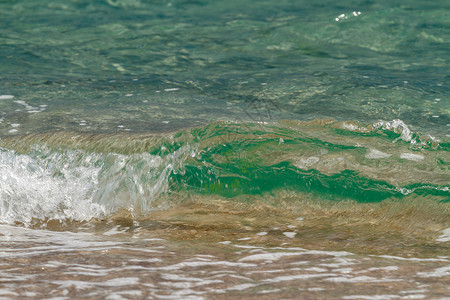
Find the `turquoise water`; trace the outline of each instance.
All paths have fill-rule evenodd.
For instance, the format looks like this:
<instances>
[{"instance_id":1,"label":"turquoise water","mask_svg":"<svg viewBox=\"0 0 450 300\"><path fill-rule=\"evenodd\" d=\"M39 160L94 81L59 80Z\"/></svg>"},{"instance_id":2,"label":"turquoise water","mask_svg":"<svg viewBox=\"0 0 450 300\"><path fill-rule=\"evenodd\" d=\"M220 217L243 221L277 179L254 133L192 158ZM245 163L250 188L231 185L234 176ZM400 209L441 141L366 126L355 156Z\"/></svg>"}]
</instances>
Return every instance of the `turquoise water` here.
<instances>
[{"instance_id":1,"label":"turquoise water","mask_svg":"<svg viewBox=\"0 0 450 300\"><path fill-rule=\"evenodd\" d=\"M447 1L258 1L118 1L44 1L0 1L0 253L5 262L0 267L1 277L9 278L1 295L47 297L50 287L55 297L122 295L108 281L131 275L124 285L130 289L128 298L205 298L220 296L250 298L261 291L277 298L296 298L301 285L303 298L353 297L380 297L392 291L390 298L446 296L449 283L448 265L450 216L450 105L449 101L450 48L450 6ZM262 256L264 278L248 273L249 284L235 285L236 278L217 281L208 263L193 271L196 277L189 278L183 268L194 262L210 260L217 270L229 275L231 266L252 269ZM38 277L30 277L33 284L25 292L17 278L43 269ZM398 284L388 287L380 264ZM280 258L306 254L308 258L298 261ZM330 286L329 282L348 282L345 289ZM92 271L104 268L98 279L94 285ZM315 278L308 287L298 283L304 278ZM130 274L130 264L143 272ZM280 277L271 278L273 272L281 272ZM65 233L68 241L59 243ZM360 256L346 259L355 252ZM52 281L41 279L51 275Z\"/></svg>"},{"instance_id":2,"label":"turquoise water","mask_svg":"<svg viewBox=\"0 0 450 300\"><path fill-rule=\"evenodd\" d=\"M11 101L1 100L1 131L4 136L12 129L13 133L42 132L62 130L114 132L126 130L152 132L169 131L219 120L245 121L268 121L284 119L307 120L322 118L370 122L378 120L400 119L413 128L442 138L448 136L449 112L448 97L449 17L447 1L397 3L393 1L348 1L342 2L276 1L135 1L67 1L60 3L52 1L2 1L0 48L2 94L15 96ZM21 124L17 129L10 124Z\"/></svg>"}]
</instances>

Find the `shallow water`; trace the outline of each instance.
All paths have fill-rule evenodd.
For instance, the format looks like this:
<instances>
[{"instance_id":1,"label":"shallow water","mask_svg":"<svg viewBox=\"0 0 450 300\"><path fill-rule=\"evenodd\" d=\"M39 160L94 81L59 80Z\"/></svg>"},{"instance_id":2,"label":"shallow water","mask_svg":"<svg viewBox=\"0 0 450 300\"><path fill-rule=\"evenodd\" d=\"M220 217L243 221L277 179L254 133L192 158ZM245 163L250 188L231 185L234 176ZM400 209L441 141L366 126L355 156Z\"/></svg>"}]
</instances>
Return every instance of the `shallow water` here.
<instances>
[{"instance_id":1,"label":"shallow water","mask_svg":"<svg viewBox=\"0 0 450 300\"><path fill-rule=\"evenodd\" d=\"M284 237L285 242L280 246L249 245L243 238L217 243L194 240L174 243L164 239L152 230L121 231L114 227L102 234L41 231L2 225L1 239L3 260L0 268L2 275L2 297L67 298L79 297L118 299L125 298L199 299L204 298L228 298L232 297L247 298L321 298L337 297L345 299L417 299L442 298L448 295L449 277L449 256L429 258L407 258L390 255L357 255L344 251L312 250L296 247L289 237ZM264 237L260 234L247 237L252 239ZM7 244L15 244L10 248L5 248Z\"/></svg>"},{"instance_id":2,"label":"shallow water","mask_svg":"<svg viewBox=\"0 0 450 300\"><path fill-rule=\"evenodd\" d=\"M91 298L96 299L189 298L443 299L450 294L450 170L450 121L448 75L450 20L447 1L395 3L391 1L244 1L71 1L62 2L2 1L0 7L0 298Z\"/></svg>"}]
</instances>

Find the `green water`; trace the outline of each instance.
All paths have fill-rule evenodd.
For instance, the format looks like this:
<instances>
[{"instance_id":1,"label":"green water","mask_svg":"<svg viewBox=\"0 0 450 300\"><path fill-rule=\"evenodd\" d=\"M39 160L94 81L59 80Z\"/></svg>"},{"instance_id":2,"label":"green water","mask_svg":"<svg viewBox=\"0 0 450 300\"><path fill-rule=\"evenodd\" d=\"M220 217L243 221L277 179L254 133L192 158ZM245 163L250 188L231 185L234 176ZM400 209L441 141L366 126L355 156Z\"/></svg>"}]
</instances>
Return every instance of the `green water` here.
<instances>
[{"instance_id":1,"label":"green water","mask_svg":"<svg viewBox=\"0 0 450 300\"><path fill-rule=\"evenodd\" d=\"M123 209L141 217L156 210L180 205L189 199L218 198L233 202L264 203L279 193L293 193L299 206L304 201L366 203L380 203L384 201L410 201L419 197L441 209L443 217L448 216L449 186L449 135L450 115L448 94L450 18L447 1L396 3L392 1L346 1L342 2L276 1L81 1L1 1L0 6L0 157L2 171L0 197L2 222L28 225L51 220L85 221L108 217ZM445 221L436 230L445 229Z\"/></svg>"}]
</instances>

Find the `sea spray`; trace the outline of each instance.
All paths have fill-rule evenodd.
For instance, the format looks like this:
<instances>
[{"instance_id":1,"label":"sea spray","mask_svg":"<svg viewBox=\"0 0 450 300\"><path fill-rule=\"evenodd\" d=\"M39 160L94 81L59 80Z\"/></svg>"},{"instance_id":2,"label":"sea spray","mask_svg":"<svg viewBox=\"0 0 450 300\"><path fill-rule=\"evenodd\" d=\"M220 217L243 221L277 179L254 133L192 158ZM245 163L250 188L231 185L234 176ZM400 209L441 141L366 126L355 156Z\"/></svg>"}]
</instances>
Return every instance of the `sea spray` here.
<instances>
[{"instance_id":1,"label":"sea spray","mask_svg":"<svg viewBox=\"0 0 450 300\"><path fill-rule=\"evenodd\" d=\"M180 169L183 162L193 152L187 145L170 154L163 157L146 153L127 155L112 153L91 153L75 149L54 150L44 146L33 145L28 154L18 154L11 150L0 149L0 222L5 223L18 223L28 226L35 222L41 222L46 220L71 221L85 221L102 218L122 208L127 210L134 214L140 214L148 211L158 197L168 189L168 178L176 169Z\"/></svg>"}]
</instances>

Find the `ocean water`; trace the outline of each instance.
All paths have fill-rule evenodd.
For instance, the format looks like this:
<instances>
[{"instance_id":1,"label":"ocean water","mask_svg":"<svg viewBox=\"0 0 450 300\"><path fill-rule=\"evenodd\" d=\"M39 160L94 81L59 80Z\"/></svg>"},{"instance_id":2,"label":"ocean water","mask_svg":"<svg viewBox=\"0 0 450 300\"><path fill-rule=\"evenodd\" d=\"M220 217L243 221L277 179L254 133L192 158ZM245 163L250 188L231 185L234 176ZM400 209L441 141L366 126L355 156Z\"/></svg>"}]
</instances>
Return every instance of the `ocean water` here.
<instances>
[{"instance_id":1,"label":"ocean water","mask_svg":"<svg viewBox=\"0 0 450 300\"><path fill-rule=\"evenodd\" d=\"M448 1L314 1L272 0L258 1L114 0L94 1L80 0L52 1L0 0L0 299L44 298L49 299L211 299L447 299L450 295L450 6Z\"/></svg>"}]
</instances>

